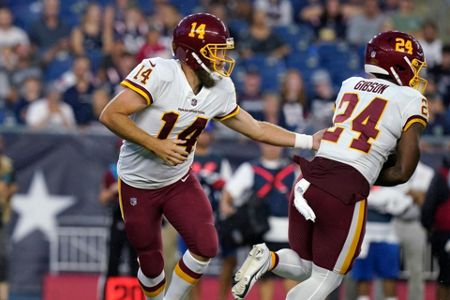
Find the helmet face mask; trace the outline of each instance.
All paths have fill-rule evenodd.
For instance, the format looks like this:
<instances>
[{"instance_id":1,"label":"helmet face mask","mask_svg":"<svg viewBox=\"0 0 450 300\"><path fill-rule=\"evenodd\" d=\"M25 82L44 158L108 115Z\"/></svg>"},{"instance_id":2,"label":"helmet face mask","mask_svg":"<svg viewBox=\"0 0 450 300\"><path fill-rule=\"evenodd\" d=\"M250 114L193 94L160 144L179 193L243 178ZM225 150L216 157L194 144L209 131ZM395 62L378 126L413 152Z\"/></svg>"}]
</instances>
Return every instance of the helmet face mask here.
<instances>
[{"instance_id":1,"label":"helmet face mask","mask_svg":"<svg viewBox=\"0 0 450 300\"><path fill-rule=\"evenodd\" d=\"M420 72L426 67L425 59L422 48L418 41L412 35L397 31L387 31L377 35L367 44L365 58L365 69L367 73L377 74L390 77L393 82L399 85L412 87L423 94L428 81L420 76Z\"/></svg>"},{"instance_id":2,"label":"helmet face mask","mask_svg":"<svg viewBox=\"0 0 450 300\"><path fill-rule=\"evenodd\" d=\"M180 21L174 30L173 37L173 48L175 56L181 61L185 63L195 71L201 69L210 73L212 77L217 78L218 76L229 77L233 70L235 63L234 59L226 54L228 50L234 49L234 40L230 36L228 30L222 21L213 15L205 13L198 13L187 16Z\"/></svg>"},{"instance_id":3,"label":"helmet face mask","mask_svg":"<svg viewBox=\"0 0 450 300\"><path fill-rule=\"evenodd\" d=\"M421 71L425 68L427 67L426 62L424 61L420 61L416 59L412 59L414 60L411 63L411 67L413 70L414 75L409 82L409 86L414 88L423 94L424 94L427 84L427 80L420 76Z\"/></svg>"},{"instance_id":4,"label":"helmet face mask","mask_svg":"<svg viewBox=\"0 0 450 300\"><path fill-rule=\"evenodd\" d=\"M211 69L211 71L215 72L224 77L229 77L234 69L235 63L234 59L226 54L227 50L231 50L234 49L234 41L232 37L228 38L225 44L208 44L200 50L201 55L211 63L207 66Z\"/></svg>"}]
</instances>

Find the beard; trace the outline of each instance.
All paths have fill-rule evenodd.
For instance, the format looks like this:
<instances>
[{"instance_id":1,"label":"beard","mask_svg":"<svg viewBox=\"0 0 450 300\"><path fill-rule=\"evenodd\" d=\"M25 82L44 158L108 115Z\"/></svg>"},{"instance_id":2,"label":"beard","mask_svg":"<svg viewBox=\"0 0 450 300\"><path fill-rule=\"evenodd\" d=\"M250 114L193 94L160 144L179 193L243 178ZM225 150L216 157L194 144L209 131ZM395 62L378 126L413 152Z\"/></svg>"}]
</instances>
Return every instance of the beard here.
<instances>
[{"instance_id":1,"label":"beard","mask_svg":"<svg viewBox=\"0 0 450 300\"><path fill-rule=\"evenodd\" d=\"M196 70L195 73L199 79L202 86L207 87L205 88L210 88L216 85L216 80L214 80L210 73L209 73L205 70L201 68L201 69Z\"/></svg>"}]
</instances>

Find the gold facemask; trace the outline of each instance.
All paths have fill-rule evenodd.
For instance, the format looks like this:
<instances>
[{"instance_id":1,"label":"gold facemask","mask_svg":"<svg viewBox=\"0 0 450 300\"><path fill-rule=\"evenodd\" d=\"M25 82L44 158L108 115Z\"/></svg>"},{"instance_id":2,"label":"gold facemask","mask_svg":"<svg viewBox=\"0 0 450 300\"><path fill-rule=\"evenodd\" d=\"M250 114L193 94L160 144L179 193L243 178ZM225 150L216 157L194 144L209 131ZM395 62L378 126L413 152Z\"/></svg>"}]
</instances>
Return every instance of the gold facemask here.
<instances>
[{"instance_id":1,"label":"gold facemask","mask_svg":"<svg viewBox=\"0 0 450 300\"><path fill-rule=\"evenodd\" d=\"M228 38L226 43L222 44L208 44L201 49L200 52L204 58L208 59L211 62L212 70L213 71L224 77L229 77L234 69L235 64L235 60L231 57L226 55L226 51L234 49L234 42L233 38ZM223 55L218 55L218 51L223 51Z\"/></svg>"},{"instance_id":2,"label":"gold facemask","mask_svg":"<svg viewBox=\"0 0 450 300\"><path fill-rule=\"evenodd\" d=\"M420 71L424 68L426 68L426 62L419 61L418 59L413 59L411 63L411 67L414 73L414 74L413 78L409 81L409 86L417 90L422 94L424 94L428 81L420 76Z\"/></svg>"}]
</instances>

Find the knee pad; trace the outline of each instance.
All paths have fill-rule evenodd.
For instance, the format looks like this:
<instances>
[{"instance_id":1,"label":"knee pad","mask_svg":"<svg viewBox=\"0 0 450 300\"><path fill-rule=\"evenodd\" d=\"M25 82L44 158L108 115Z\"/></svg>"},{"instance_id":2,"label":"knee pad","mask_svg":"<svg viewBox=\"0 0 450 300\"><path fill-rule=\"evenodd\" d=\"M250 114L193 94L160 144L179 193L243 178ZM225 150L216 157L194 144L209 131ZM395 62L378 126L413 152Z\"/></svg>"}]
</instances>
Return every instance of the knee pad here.
<instances>
[{"instance_id":1,"label":"knee pad","mask_svg":"<svg viewBox=\"0 0 450 300\"><path fill-rule=\"evenodd\" d=\"M218 238L217 233L215 227L211 224L207 224L209 225L204 226L197 231L195 241L191 242L192 243L187 244L189 250L193 253L200 256L208 258L212 258L216 256L218 252Z\"/></svg>"},{"instance_id":2,"label":"knee pad","mask_svg":"<svg viewBox=\"0 0 450 300\"><path fill-rule=\"evenodd\" d=\"M154 278L161 274L164 267L164 262L161 250L138 250L139 264L142 272L145 276L150 278Z\"/></svg>"}]
</instances>

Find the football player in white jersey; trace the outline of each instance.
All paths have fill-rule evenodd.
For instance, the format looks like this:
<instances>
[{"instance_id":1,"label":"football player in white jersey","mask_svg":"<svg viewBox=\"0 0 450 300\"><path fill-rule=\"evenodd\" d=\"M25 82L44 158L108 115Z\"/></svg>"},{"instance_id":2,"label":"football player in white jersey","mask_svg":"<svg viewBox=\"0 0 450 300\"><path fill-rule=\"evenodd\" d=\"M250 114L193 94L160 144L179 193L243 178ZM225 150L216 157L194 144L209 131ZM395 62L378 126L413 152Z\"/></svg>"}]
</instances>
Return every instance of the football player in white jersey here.
<instances>
[{"instance_id":1,"label":"football player in white jersey","mask_svg":"<svg viewBox=\"0 0 450 300\"><path fill-rule=\"evenodd\" d=\"M242 266L235 275L236 283L231 290L236 299L243 299L255 281L267 271L302 282L288 292L287 300L302 299L318 300L325 299L341 282L343 277L350 269L354 259L358 256L365 229L366 203L370 188L373 184L389 186L406 182L414 172L419 158L419 136L428 123L427 99L422 95L427 81L418 75L425 64L425 59L422 48L413 36L397 31L379 33L367 44L365 56L365 71L371 74L370 78L352 77L343 82L336 100L336 109L333 119L333 127L326 130L316 156L311 162L299 157L295 159L301 165L302 174L294 187L289 206L289 242L291 248L271 253L265 244L255 245ZM395 154L396 159L387 159L391 154Z\"/></svg>"},{"instance_id":2,"label":"football player in white jersey","mask_svg":"<svg viewBox=\"0 0 450 300\"><path fill-rule=\"evenodd\" d=\"M137 252L140 266L137 277L147 299L162 299L173 300L182 299L193 285L197 283L212 257L217 254L218 242L210 204L195 176L189 176L196 140L210 119L215 119L254 140L280 146L314 149L318 149L322 132L310 136L293 133L269 123L257 121L237 105L234 85L230 77L235 61L227 55L227 51L234 48L234 42L223 22L212 14L201 13L188 16L181 20L173 32L173 50L177 59L149 58L142 61L121 84L126 88L109 103L100 116L101 122L119 136L126 140L121 148L118 166L120 203L128 239ZM174 270L170 286L166 289L160 230L163 214L181 235L188 248Z\"/></svg>"}]
</instances>

